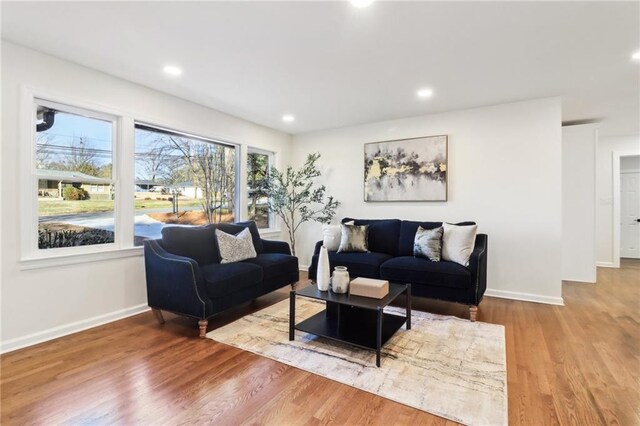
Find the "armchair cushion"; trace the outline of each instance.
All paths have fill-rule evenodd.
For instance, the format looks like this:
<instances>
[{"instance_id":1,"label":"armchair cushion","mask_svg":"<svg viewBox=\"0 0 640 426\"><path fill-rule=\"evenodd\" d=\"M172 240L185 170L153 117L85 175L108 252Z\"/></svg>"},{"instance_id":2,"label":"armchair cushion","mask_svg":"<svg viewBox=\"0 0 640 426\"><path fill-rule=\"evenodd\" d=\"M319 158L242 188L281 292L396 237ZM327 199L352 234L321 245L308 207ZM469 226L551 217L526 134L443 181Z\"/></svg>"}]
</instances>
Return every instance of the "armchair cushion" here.
<instances>
[{"instance_id":1,"label":"armchair cushion","mask_svg":"<svg viewBox=\"0 0 640 426\"><path fill-rule=\"evenodd\" d=\"M434 286L461 288L465 289L469 287L470 277L470 273L468 269L456 263L447 261L434 262L426 259L406 256L391 259L383 263L380 268L380 274L382 279L399 282L410 282L416 284L422 284Z\"/></svg>"},{"instance_id":2,"label":"armchair cushion","mask_svg":"<svg viewBox=\"0 0 640 426\"><path fill-rule=\"evenodd\" d=\"M229 234L234 235L238 234L240 232L245 228L249 228L251 234L254 247L257 254L259 254L264 251L262 239L261 238L256 223L253 221L244 221L246 222L228 223L221 223L215 224L216 228L221 230Z\"/></svg>"},{"instance_id":3,"label":"armchair cushion","mask_svg":"<svg viewBox=\"0 0 640 426\"><path fill-rule=\"evenodd\" d=\"M263 280L263 273L261 268L257 265L241 262L236 263L220 264L212 264L199 268L205 283L207 293L210 298L214 299L258 285Z\"/></svg>"},{"instance_id":4,"label":"armchair cushion","mask_svg":"<svg viewBox=\"0 0 640 426\"><path fill-rule=\"evenodd\" d=\"M288 243L283 241L266 240L262 239L263 249L263 253L279 253L284 254L291 255L290 247Z\"/></svg>"},{"instance_id":5,"label":"armchair cushion","mask_svg":"<svg viewBox=\"0 0 640 426\"><path fill-rule=\"evenodd\" d=\"M232 263L255 257L256 253L249 229L245 228L236 235L232 235L216 228L216 237L221 259L221 263Z\"/></svg>"},{"instance_id":6,"label":"armchair cushion","mask_svg":"<svg viewBox=\"0 0 640 426\"><path fill-rule=\"evenodd\" d=\"M177 255L193 259L201 266L220 262L220 257L215 236L215 225L206 225L197 227L175 226L167 226L162 229L162 246L168 252Z\"/></svg>"},{"instance_id":7,"label":"armchair cushion","mask_svg":"<svg viewBox=\"0 0 640 426\"><path fill-rule=\"evenodd\" d=\"M253 258L244 261L244 263L249 263L258 266L262 268L265 280L267 280L277 276L298 271L298 259L294 256L278 253L262 253Z\"/></svg>"}]
</instances>

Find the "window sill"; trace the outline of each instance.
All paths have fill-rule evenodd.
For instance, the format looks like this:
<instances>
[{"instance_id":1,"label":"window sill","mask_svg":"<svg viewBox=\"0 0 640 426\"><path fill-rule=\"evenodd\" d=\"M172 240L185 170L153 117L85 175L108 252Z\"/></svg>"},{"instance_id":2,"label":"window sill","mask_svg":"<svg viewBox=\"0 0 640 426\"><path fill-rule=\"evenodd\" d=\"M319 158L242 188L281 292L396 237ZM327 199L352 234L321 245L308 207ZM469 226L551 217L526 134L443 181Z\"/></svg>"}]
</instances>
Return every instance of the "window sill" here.
<instances>
[{"instance_id":1,"label":"window sill","mask_svg":"<svg viewBox=\"0 0 640 426\"><path fill-rule=\"evenodd\" d=\"M19 270L29 270L79 264L107 260L139 256L143 256L143 246L120 249L114 249L88 253L82 253L44 257L24 258L19 261Z\"/></svg>"},{"instance_id":2,"label":"window sill","mask_svg":"<svg viewBox=\"0 0 640 426\"><path fill-rule=\"evenodd\" d=\"M269 228L267 229L259 229L259 233L262 238L276 237L280 237L282 232L280 229L277 229Z\"/></svg>"}]
</instances>

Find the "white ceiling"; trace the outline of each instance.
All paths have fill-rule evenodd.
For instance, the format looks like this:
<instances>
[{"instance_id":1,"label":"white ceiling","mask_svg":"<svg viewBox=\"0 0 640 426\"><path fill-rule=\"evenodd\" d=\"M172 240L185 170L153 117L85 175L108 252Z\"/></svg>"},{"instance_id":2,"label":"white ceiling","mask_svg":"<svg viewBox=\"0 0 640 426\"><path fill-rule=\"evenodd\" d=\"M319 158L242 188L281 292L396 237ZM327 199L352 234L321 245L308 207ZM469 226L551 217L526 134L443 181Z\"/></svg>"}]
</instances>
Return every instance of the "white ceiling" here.
<instances>
[{"instance_id":1,"label":"white ceiling","mask_svg":"<svg viewBox=\"0 0 640 426\"><path fill-rule=\"evenodd\" d=\"M604 119L601 135L639 134L639 63L630 61L630 55L640 49L640 2L376 2L367 9L356 9L347 2L71 2L2 2L2 38L268 126L294 133L550 96L563 96L563 121ZM179 78L166 78L161 69L166 63L180 64L185 73ZM436 93L430 100L418 100L416 90L429 86ZM284 112L296 115L295 123L282 123Z\"/></svg>"}]
</instances>

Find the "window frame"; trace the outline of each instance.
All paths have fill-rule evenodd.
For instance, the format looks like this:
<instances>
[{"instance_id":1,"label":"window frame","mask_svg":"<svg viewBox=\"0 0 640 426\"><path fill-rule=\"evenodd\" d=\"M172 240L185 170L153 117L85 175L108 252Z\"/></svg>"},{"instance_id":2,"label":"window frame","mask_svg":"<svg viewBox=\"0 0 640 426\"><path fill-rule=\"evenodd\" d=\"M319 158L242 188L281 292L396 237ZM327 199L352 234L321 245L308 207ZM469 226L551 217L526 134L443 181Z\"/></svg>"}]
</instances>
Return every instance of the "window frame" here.
<instances>
[{"instance_id":1,"label":"window frame","mask_svg":"<svg viewBox=\"0 0 640 426\"><path fill-rule=\"evenodd\" d=\"M243 188L246 183L246 166L243 162L248 145L240 140L233 142L224 137L199 135L212 133L205 127L191 126L195 131L182 132L180 122L118 107L112 107L100 102L89 101L85 98L25 84L18 86L19 94L17 132L14 136L18 147L17 184L21 190L17 198L17 207L24 213L16 224L18 231L19 270L30 270L91 262L143 256L143 246L134 246L134 204L130 202L134 195L135 169L135 124L138 123L201 139L210 140L236 148L235 165L236 193L234 214L237 220L246 220L246 199ZM114 243L42 250L38 249L37 231L38 215L37 197L38 181L36 174L36 144L35 119L36 99L62 105L65 111L89 111L115 120L113 146L112 178L115 182L115 204ZM262 235L280 233L278 229L261 230ZM254 148L258 151L269 152Z\"/></svg>"},{"instance_id":2,"label":"window frame","mask_svg":"<svg viewBox=\"0 0 640 426\"><path fill-rule=\"evenodd\" d=\"M241 172L240 168L241 164L241 155L242 144L231 142L223 139L203 136L195 133L178 130L169 126L154 124L153 121L144 120L140 120L133 118L133 128L132 151L135 155L135 130L140 126L144 127L148 131L158 131L182 136L202 142L207 143L212 143L222 145L227 147L234 148L234 177L235 181L234 208L234 217L236 221L240 220L241 209L240 204L242 199L240 192L241 184L240 180ZM131 215L131 232L133 237L134 232L134 224L135 208L133 208L133 215ZM132 157L133 178L132 185L135 184L135 158ZM134 247L143 247L135 245L132 237L131 244Z\"/></svg>"},{"instance_id":3,"label":"window frame","mask_svg":"<svg viewBox=\"0 0 640 426\"><path fill-rule=\"evenodd\" d=\"M44 93L29 92L23 99L28 105L28 112L25 116L23 125L24 137L20 138L23 151L23 161L20 165L21 169L20 175L25 181L20 186L27 189L21 197L22 201L20 205L25 213L21 221L21 260L58 258L79 255L88 255L96 253L113 251L124 247L119 216L120 195L122 184L119 175L121 167L120 163L121 131L122 125L120 116L102 108ZM44 177L39 172L36 162L37 143L36 134L36 115L38 106L50 107L63 112L98 120L110 122L112 126L112 163L112 170L111 179L103 179L113 185L115 194L114 201L114 243L108 243L82 246L38 249L38 229L39 217L37 196L39 180Z\"/></svg>"},{"instance_id":4,"label":"window frame","mask_svg":"<svg viewBox=\"0 0 640 426\"><path fill-rule=\"evenodd\" d=\"M255 154L266 155L268 158L268 170L275 166L276 156L275 152L259 148L248 146L247 149L247 161L245 161L245 166L243 170L245 182L248 182L248 168L247 170L248 156L251 154ZM273 212L269 211L269 227L259 229L259 234L278 234L281 232L278 217ZM249 200L248 193L248 183L245 190L246 202L243 214L243 220L249 220L248 209Z\"/></svg>"}]
</instances>

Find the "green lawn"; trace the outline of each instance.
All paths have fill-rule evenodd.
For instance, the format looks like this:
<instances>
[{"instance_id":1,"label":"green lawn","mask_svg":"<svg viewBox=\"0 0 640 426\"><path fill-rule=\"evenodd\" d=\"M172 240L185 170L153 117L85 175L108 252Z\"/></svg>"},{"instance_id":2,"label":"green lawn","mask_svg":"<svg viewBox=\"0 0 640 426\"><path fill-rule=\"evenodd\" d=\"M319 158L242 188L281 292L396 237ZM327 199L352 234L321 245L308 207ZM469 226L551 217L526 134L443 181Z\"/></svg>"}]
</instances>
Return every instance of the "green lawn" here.
<instances>
[{"instance_id":1,"label":"green lawn","mask_svg":"<svg viewBox=\"0 0 640 426\"><path fill-rule=\"evenodd\" d=\"M107 200L93 200L71 201L57 200L39 199L39 216L88 213L109 212L114 210L114 202ZM147 209L171 208L172 202L165 200L151 200L135 199L135 210ZM179 199L179 208L200 206L200 201L191 199Z\"/></svg>"}]
</instances>

